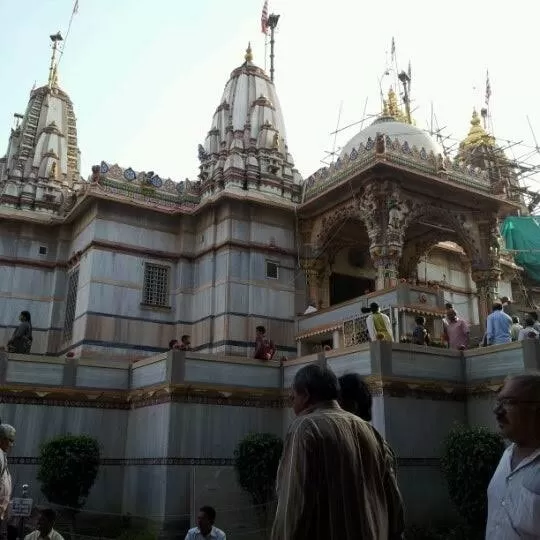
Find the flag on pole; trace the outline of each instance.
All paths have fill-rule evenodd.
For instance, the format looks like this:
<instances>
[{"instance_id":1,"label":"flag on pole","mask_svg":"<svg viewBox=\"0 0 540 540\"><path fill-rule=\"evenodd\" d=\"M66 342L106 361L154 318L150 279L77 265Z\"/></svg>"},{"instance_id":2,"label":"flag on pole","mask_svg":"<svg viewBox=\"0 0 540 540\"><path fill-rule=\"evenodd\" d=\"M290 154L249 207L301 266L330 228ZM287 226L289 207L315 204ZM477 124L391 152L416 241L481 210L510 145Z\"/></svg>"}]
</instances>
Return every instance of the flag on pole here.
<instances>
[{"instance_id":1,"label":"flag on pole","mask_svg":"<svg viewBox=\"0 0 540 540\"><path fill-rule=\"evenodd\" d=\"M268 22L268 0L265 0L262 11L261 20L261 29L262 33L267 34L268 34L269 25Z\"/></svg>"},{"instance_id":2,"label":"flag on pole","mask_svg":"<svg viewBox=\"0 0 540 540\"><path fill-rule=\"evenodd\" d=\"M74 14L78 13L79 7L79 0L75 0L74 6L73 9L73 14Z\"/></svg>"},{"instance_id":3,"label":"flag on pole","mask_svg":"<svg viewBox=\"0 0 540 540\"><path fill-rule=\"evenodd\" d=\"M486 71L486 84L485 97L485 101L486 105L489 105L490 98L492 93L491 91L491 87L489 75L489 71Z\"/></svg>"},{"instance_id":4,"label":"flag on pole","mask_svg":"<svg viewBox=\"0 0 540 540\"><path fill-rule=\"evenodd\" d=\"M392 59L395 55L396 49L395 45L395 41L394 37L392 37L391 52Z\"/></svg>"}]
</instances>

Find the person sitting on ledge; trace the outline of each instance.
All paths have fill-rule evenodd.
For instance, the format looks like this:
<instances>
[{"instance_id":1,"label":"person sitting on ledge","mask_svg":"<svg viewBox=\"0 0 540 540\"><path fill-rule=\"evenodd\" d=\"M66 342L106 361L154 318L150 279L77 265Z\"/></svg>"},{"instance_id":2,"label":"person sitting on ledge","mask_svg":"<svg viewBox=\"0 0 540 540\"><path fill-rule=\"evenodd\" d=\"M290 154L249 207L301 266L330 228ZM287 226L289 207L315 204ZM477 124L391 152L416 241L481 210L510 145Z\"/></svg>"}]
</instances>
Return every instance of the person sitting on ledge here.
<instances>
[{"instance_id":1,"label":"person sitting on ledge","mask_svg":"<svg viewBox=\"0 0 540 540\"><path fill-rule=\"evenodd\" d=\"M381 313L378 303L372 302L368 308L362 308L362 313L370 313L366 320L369 337L371 342L380 341L386 341L393 342L393 335L390 318L385 314Z\"/></svg>"},{"instance_id":2,"label":"person sitting on ledge","mask_svg":"<svg viewBox=\"0 0 540 540\"><path fill-rule=\"evenodd\" d=\"M32 332L31 317L29 311L22 311L19 317L20 323L13 333L12 338L8 341L7 346L8 352L22 354L29 354L32 346Z\"/></svg>"},{"instance_id":3,"label":"person sitting on ledge","mask_svg":"<svg viewBox=\"0 0 540 540\"><path fill-rule=\"evenodd\" d=\"M191 345L190 336L188 335L182 335L180 344L179 345L179 350L186 351L190 351L191 349Z\"/></svg>"},{"instance_id":4,"label":"person sitting on ledge","mask_svg":"<svg viewBox=\"0 0 540 540\"><path fill-rule=\"evenodd\" d=\"M272 360L276 350L274 343L266 337L266 331L264 326L257 326L256 330L255 351L254 358L260 360L268 361Z\"/></svg>"},{"instance_id":5,"label":"person sitting on ledge","mask_svg":"<svg viewBox=\"0 0 540 540\"><path fill-rule=\"evenodd\" d=\"M169 350L174 350L179 348L179 344L177 339L174 339L169 342Z\"/></svg>"}]
</instances>

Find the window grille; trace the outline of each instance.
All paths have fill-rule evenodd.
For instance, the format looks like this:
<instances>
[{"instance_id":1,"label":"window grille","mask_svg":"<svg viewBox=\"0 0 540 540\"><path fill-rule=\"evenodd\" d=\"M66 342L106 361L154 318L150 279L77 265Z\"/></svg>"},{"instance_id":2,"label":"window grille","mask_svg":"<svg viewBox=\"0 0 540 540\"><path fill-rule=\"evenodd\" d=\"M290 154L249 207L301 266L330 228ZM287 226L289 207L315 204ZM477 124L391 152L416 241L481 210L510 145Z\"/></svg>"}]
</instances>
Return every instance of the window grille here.
<instances>
[{"instance_id":1,"label":"window grille","mask_svg":"<svg viewBox=\"0 0 540 540\"><path fill-rule=\"evenodd\" d=\"M71 272L68 277L68 287L66 301L66 307L63 334L63 338L64 342L70 341L72 338L76 310L79 275L79 268L77 268Z\"/></svg>"},{"instance_id":2,"label":"window grille","mask_svg":"<svg viewBox=\"0 0 540 540\"><path fill-rule=\"evenodd\" d=\"M169 307L169 278L170 268L166 266L149 263L145 263L143 291L143 298L142 303L145 305L159 307Z\"/></svg>"},{"instance_id":3,"label":"window grille","mask_svg":"<svg viewBox=\"0 0 540 540\"><path fill-rule=\"evenodd\" d=\"M279 266L277 262L267 260L266 263L266 277L270 279L278 279L279 277Z\"/></svg>"}]
</instances>

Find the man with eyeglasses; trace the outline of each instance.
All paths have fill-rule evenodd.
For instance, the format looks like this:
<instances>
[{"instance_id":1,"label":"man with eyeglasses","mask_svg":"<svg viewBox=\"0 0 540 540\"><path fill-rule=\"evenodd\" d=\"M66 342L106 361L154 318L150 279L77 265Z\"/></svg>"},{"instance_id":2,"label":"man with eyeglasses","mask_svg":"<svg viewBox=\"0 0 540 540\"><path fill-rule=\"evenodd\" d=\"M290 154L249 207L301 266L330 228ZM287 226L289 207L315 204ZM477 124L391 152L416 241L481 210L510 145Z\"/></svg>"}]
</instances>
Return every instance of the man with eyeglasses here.
<instances>
[{"instance_id":1,"label":"man with eyeglasses","mask_svg":"<svg viewBox=\"0 0 540 540\"><path fill-rule=\"evenodd\" d=\"M499 394L494 411L499 428L504 437L512 443L504 453L488 487L488 515L485 540L540 539L540 373L528 373L510 377L505 383Z\"/></svg>"},{"instance_id":2,"label":"man with eyeglasses","mask_svg":"<svg viewBox=\"0 0 540 540\"><path fill-rule=\"evenodd\" d=\"M16 432L12 426L7 424L0 424L0 508L0 524L7 519L8 508L12 492L12 483L7 461L7 454L14 445Z\"/></svg>"}]
</instances>

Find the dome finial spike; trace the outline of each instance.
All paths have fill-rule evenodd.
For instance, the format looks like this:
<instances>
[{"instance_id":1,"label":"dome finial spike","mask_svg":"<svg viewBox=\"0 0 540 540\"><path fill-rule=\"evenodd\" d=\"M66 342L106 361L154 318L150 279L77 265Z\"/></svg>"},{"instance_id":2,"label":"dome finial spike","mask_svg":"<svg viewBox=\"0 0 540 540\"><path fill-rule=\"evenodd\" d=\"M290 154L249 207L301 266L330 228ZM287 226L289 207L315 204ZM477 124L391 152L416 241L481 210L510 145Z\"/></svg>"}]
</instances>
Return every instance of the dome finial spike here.
<instances>
[{"instance_id":1,"label":"dome finial spike","mask_svg":"<svg viewBox=\"0 0 540 540\"><path fill-rule=\"evenodd\" d=\"M250 42L248 42L248 48L247 46L245 57L244 57L246 62L250 63L253 59L253 56Z\"/></svg>"}]
</instances>

